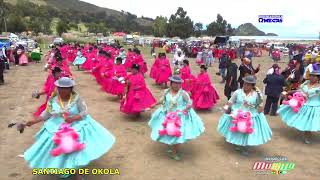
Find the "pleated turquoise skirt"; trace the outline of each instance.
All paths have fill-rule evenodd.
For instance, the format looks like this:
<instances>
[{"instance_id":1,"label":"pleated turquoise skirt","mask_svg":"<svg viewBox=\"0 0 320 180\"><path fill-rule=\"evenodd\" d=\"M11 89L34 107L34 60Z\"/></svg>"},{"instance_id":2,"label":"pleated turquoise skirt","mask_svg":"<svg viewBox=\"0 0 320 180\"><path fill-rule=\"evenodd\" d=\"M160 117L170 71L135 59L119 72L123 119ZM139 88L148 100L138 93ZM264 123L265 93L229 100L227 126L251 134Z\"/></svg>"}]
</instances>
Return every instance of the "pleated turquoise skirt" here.
<instances>
[{"instance_id":1,"label":"pleated turquoise skirt","mask_svg":"<svg viewBox=\"0 0 320 180\"><path fill-rule=\"evenodd\" d=\"M32 168L61 168L59 169L67 168L78 169L87 165L92 161L97 159L109 151L115 142L115 138L110 132L97 122L91 118L91 116L87 115L86 120L88 123L83 126L79 132L80 137L79 139L81 143L85 143L86 147L82 151L76 152L69 154L63 154L54 158L50 153L56 146L52 140L54 135L46 130L45 126L37 133L35 137L36 141L24 154L24 158L28 164Z\"/></svg>"},{"instance_id":2,"label":"pleated turquoise skirt","mask_svg":"<svg viewBox=\"0 0 320 180\"><path fill-rule=\"evenodd\" d=\"M73 63L75 65L82 65L86 60L86 58L84 57L76 57L76 58Z\"/></svg>"},{"instance_id":3,"label":"pleated turquoise skirt","mask_svg":"<svg viewBox=\"0 0 320 180\"><path fill-rule=\"evenodd\" d=\"M299 112L295 113L290 106L285 105L281 105L279 109L278 108L278 113L280 116L283 122L290 127L297 129L301 131L320 131L320 106L311 106L304 104L306 105L302 106Z\"/></svg>"},{"instance_id":4,"label":"pleated turquoise skirt","mask_svg":"<svg viewBox=\"0 0 320 180\"><path fill-rule=\"evenodd\" d=\"M165 118L165 114L162 109L163 108L160 108L154 112L149 123L148 123L151 129L151 139L155 141L170 145L179 144L181 144L193 139L195 139L203 133L204 133L205 129L204 125L201 119L196 113L193 109L190 109L188 115L181 115L182 126L180 128L182 135L179 137L175 137L164 135L166 136L160 136L158 131L163 129L163 125L162 124Z\"/></svg>"},{"instance_id":5,"label":"pleated turquoise skirt","mask_svg":"<svg viewBox=\"0 0 320 180\"><path fill-rule=\"evenodd\" d=\"M253 122L253 126L254 131L252 134L248 134L237 132L231 132L229 128L235 126L232 123L233 118L226 114L223 114L219 121L219 123L217 129L218 133L224 137L227 142L233 144L241 146L256 146L264 144L271 140L272 134L271 128L270 128L264 115L264 114L260 113L259 114L252 118Z\"/></svg>"}]
</instances>

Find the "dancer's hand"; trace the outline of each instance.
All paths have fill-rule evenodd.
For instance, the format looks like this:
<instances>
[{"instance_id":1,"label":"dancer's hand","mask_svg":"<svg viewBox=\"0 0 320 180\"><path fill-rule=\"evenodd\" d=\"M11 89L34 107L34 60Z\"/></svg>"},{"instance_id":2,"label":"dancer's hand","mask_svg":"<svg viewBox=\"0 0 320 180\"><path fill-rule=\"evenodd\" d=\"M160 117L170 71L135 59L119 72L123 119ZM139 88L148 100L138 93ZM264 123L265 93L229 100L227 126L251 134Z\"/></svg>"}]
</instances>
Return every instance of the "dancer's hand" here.
<instances>
[{"instance_id":1,"label":"dancer's hand","mask_svg":"<svg viewBox=\"0 0 320 180\"><path fill-rule=\"evenodd\" d=\"M125 93L122 97L123 100L126 99L126 95Z\"/></svg>"},{"instance_id":2,"label":"dancer's hand","mask_svg":"<svg viewBox=\"0 0 320 180\"><path fill-rule=\"evenodd\" d=\"M25 125L29 127L35 124L37 122L33 121L28 121Z\"/></svg>"},{"instance_id":3,"label":"dancer's hand","mask_svg":"<svg viewBox=\"0 0 320 180\"><path fill-rule=\"evenodd\" d=\"M187 108L182 111L183 115L187 115L190 109L190 108L187 107Z\"/></svg>"},{"instance_id":4,"label":"dancer's hand","mask_svg":"<svg viewBox=\"0 0 320 180\"><path fill-rule=\"evenodd\" d=\"M231 106L227 104L227 105L224 106L223 109L226 114L230 114L231 112Z\"/></svg>"},{"instance_id":5,"label":"dancer's hand","mask_svg":"<svg viewBox=\"0 0 320 180\"><path fill-rule=\"evenodd\" d=\"M65 122L70 123L74 122L74 118L72 117L67 117L65 120Z\"/></svg>"},{"instance_id":6,"label":"dancer's hand","mask_svg":"<svg viewBox=\"0 0 320 180\"><path fill-rule=\"evenodd\" d=\"M263 112L263 106L259 106L258 108L258 112L261 113Z\"/></svg>"}]
</instances>

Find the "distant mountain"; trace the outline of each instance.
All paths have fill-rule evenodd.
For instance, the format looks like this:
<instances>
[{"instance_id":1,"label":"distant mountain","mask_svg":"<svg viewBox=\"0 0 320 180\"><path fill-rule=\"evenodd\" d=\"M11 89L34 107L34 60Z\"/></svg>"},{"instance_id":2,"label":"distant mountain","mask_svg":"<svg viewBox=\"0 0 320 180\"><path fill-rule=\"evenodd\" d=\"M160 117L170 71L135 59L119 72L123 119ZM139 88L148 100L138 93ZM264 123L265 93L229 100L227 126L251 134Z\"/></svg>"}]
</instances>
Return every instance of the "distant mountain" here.
<instances>
[{"instance_id":1,"label":"distant mountain","mask_svg":"<svg viewBox=\"0 0 320 180\"><path fill-rule=\"evenodd\" d=\"M266 36L279 36L277 34L273 33L267 33Z\"/></svg>"},{"instance_id":2,"label":"distant mountain","mask_svg":"<svg viewBox=\"0 0 320 180\"><path fill-rule=\"evenodd\" d=\"M244 23L246 24L241 24L235 31L235 35L238 36L277 36L277 34L271 33L267 33L267 34L264 32L260 30L251 23Z\"/></svg>"}]
</instances>

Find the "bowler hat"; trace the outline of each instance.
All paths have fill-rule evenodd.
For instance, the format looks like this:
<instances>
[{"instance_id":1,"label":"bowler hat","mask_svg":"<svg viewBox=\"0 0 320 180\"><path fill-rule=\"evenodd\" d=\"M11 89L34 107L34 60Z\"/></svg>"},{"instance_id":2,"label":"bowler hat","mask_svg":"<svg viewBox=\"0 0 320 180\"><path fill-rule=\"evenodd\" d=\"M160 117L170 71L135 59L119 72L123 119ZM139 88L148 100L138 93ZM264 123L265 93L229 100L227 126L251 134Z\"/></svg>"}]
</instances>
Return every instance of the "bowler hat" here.
<instances>
[{"instance_id":1,"label":"bowler hat","mask_svg":"<svg viewBox=\"0 0 320 180\"><path fill-rule=\"evenodd\" d=\"M66 88L67 88L75 86L75 84L74 80L71 79L67 77L63 77L61 78L54 82L56 83L54 83L57 87Z\"/></svg>"},{"instance_id":2,"label":"bowler hat","mask_svg":"<svg viewBox=\"0 0 320 180\"><path fill-rule=\"evenodd\" d=\"M139 70L140 68L141 67L137 64L133 64L132 67L134 69L135 69Z\"/></svg>"},{"instance_id":3,"label":"bowler hat","mask_svg":"<svg viewBox=\"0 0 320 180\"><path fill-rule=\"evenodd\" d=\"M254 76L250 75L243 78L244 83L245 82L251 84L256 84L256 78Z\"/></svg>"},{"instance_id":4,"label":"bowler hat","mask_svg":"<svg viewBox=\"0 0 320 180\"><path fill-rule=\"evenodd\" d=\"M176 75L174 75L170 77L169 80L173 82L180 83L184 82L183 81L180 76Z\"/></svg>"}]
</instances>

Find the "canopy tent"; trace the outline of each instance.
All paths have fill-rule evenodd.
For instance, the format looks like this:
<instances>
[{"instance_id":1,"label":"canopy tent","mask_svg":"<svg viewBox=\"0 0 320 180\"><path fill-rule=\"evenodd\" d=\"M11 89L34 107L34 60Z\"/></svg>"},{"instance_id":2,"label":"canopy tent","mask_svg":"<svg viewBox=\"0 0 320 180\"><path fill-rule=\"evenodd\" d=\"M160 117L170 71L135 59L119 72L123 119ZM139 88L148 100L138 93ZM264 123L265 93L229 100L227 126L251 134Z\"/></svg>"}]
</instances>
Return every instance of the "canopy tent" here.
<instances>
[{"instance_id":1,"label":"canopy tent","mask_svg":"<svg viewBox=\"0 0 320 180\"><path fill-rule=\"evenodd\" d=\"M187 42L192 41L194 41L198 39L195 37L190 37L186 39Z\"/></svg>"},{"instance_id":2,"label":"canopy tent","mask_svg":"<svg viewBox=\"0 0 320 180\"><path fill-rule=\"evenodd\" d=\"M214 44L226 44L229 38L228 36L216 36L214 42Z\"/></svg>"},{"instance_id":3,"label":"canopy tent","mask_svg":"<svg viewBox=\"0 0 320 180\"><path fill-rule=\"evenodd\" d=\"M230 36L229 39L229 41L233 42L237 42L241 40L240 39L238 36Z\"/></svg>"}]
</instances>

